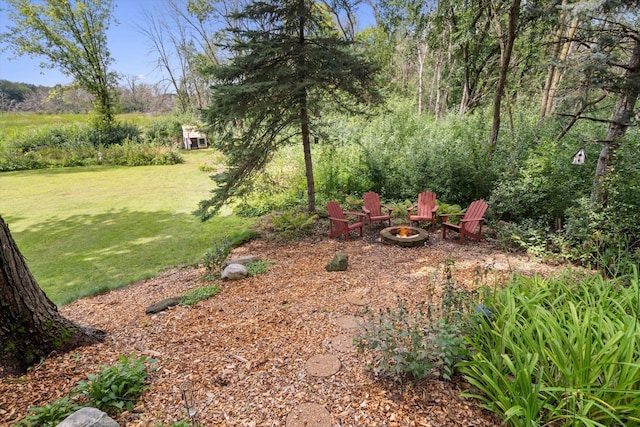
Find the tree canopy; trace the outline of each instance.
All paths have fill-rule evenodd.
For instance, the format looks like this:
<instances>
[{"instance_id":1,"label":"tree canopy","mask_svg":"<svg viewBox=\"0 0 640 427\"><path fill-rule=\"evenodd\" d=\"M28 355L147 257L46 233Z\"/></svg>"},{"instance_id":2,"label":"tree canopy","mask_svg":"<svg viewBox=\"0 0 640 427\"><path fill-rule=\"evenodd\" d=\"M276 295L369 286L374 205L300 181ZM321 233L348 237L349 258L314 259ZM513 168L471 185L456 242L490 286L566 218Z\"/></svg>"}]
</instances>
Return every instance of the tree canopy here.
<instances>
[{"instance_id":1,"label":"tree canopy","mask_svg":"<svg viewBox=\"0 0 640 427\"><path fill-rule=\"evenodd\" d=\"M57 68L64 74L73 78L75 84L83 88L95 97L94 105L99 127L108 126L114 121L116 102L117 74L108 70L113 61L108 48L106 33L110 25L113 8L110 0L48 0L41 2L33 2L29 0L6 0L11 8L8 15L13 24L1 38L16 55L27 55L46 58L40 65L44 68Z\"/></svg>"},{"instance_id":2,"label":"tree canopy","mask_svg":"<svg viewBox=\"0 0 640 427\"><path fill-rule=\"evenodd\" d=\"M315 193L310 145L310 136L323 108L335 108L355 113L363 111L359 106L374 102L379 99L375 84L376 65L352 49L352 42L337 31L326 4L308 0L253 2L231 16L236 24L228 29L231 42L224 47L230 58L227 63L209 68L208 72L213 84L210 105L203 111L203 116L210 129L223 134L213 145L228 156L228 170L213 177L218 185L213 197L200 203L199 214L204 219L214 215L227 200L242 195L250 189L252 180L279 147L300 137L304 149L309 213L315 211Z\"/></svg>"}]
</instances>

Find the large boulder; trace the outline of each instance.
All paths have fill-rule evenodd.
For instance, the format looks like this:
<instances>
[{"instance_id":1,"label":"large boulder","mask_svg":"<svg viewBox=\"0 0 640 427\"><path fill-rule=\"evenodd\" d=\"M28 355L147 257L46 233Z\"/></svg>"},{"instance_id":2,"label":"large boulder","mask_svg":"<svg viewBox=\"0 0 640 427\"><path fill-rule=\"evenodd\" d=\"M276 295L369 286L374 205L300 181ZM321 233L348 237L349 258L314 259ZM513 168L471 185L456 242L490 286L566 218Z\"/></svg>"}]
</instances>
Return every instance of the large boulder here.
<instances>
[{"instance_id":1,"label":"large boulder","mask_svg":"<svg viewBox=\"0 0 640 427\"><path fill-rule=\"evenodd\" d=\"M348 266L348 254L342 253L336 253L333 258L324 268L328 271L345 271Z\"/></svg>"},{"instance_id":2,"label":"large boulder","mask_svg":"<svg viewBox=\"0 0 640 427\"><path fill-rule=\"evenodd\" d=\"M84 407L70 415L57 425L57 427L119 427L119 424L105 413L93 407Z\"/></svg>"}]
</instances>

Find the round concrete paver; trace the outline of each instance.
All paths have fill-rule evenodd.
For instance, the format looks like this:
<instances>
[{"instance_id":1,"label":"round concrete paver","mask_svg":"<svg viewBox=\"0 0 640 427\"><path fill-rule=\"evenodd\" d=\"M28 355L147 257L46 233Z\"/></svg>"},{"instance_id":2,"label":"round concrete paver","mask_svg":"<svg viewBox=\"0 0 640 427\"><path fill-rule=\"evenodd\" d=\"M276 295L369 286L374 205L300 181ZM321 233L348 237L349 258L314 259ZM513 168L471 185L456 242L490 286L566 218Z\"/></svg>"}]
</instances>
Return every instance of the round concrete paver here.
<instances>
[{"instance_id":1,"label":"round concrete paver","mask_svg":"<svg viewBox=\"0 0 640 427\"><path fill-rule=\"evenodd\" d=\"M308 373L313 376L320 377L327 377L333 375L339 371L341 364L337 357L333 355L329 354L321 354L311 357L306 363L306 369Z\"/></svg>"},{"instance_id":2,"label":"round concrete paver","mask_svg":"<svg viewBox=\"0 0 640 427\"><path fill-rule=\"evenodd\" d=\"M356 350L353 344L353 336L347 334L343 334L335 337L331 340L331 346L334 350L342 352L348 352Z\"/></svg>"},{"instance_id":3,"label":"round concrete paver","mask_svg":"<svg viewBox=\"0 0 640 427\"><path fill-rule=\"evenodd\" d=\"M313 403L305 403L294 407L288 415L286 421L286 427L331 427L333 423L331 415L323 406Z\"/></svg>"},{"instance_id":4,"label":"round concrete paver","mask_svg":"<svg viewBox=\"0 0 640 427\"><path fill-rule=\"evenodd\" d=\"M369 292L369 288L361 288L353 290L346 295L346 300L351 304L359 306L364 306L370 304L371 300L368 294Z\"/></svg>"},{"instance_id":5,"label":"round concrete paver","mask_svg":"<svg viewBox=\"0 0 640 427\"><path fill-rule=\"evenodd\" d=\"M349 329L355 329L359 328L364 321L363 317L359 317L351 315L344 315L339 317L334 320L334 324L341 327Z\"/></svg>"}]
</instances>

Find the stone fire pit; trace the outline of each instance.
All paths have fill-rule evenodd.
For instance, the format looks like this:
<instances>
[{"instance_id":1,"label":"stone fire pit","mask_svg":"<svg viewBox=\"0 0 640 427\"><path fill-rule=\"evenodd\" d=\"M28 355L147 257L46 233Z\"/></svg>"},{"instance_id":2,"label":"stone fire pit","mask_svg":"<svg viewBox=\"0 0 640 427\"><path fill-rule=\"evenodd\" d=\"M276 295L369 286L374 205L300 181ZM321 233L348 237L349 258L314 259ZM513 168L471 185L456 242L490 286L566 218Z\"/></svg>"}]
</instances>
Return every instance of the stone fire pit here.
<instances>
[{"instance_id":1,"label":"stone fire pit","mask_svg":"<svg viewBox=\"0 0 640 427\"><path fill-rule=\"evenodd\" d=\"M382 243L389 244L393 244L404 247L411 247L422 246L429 242L429 233L425 230L420 228L407 226L394 226L383 229L380 233Z\"/></svg>"}]
</instances>

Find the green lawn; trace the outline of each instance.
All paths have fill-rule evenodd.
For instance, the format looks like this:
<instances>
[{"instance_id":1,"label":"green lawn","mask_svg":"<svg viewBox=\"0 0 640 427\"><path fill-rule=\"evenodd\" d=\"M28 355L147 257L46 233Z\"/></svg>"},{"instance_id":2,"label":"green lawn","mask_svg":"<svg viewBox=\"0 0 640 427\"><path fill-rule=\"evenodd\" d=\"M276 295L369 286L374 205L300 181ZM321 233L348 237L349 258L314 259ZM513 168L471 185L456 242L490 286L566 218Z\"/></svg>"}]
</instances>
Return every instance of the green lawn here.
<instances>
[{"instance_id":1,"label":"green lawn","mask_svg":"<svg viewBox=\"0 0 640 427\"><path fill-rule=\"evenodd\" d=\"M232 216L217 217L205 223L191 214L199 201L207 197L213 185L207 173L200 171L198 166L205 163L212 154L211 150L184 152L186 162L180 165L108 168L104 167L66 168L0 173L0 211L37 281L55 303L64 304L78 298L122 286L152 276L169 267L197 263L207 250L223 239L246 231L253 221Z\"/></svg>"}]
</instances>

